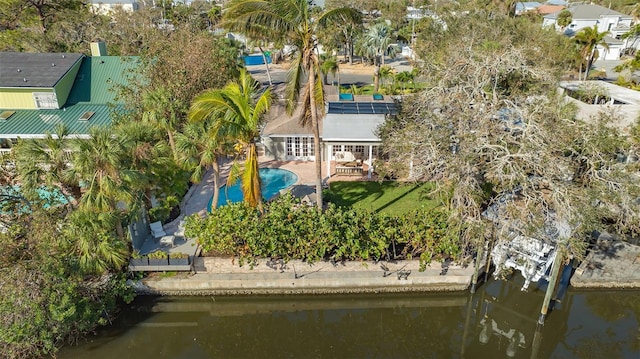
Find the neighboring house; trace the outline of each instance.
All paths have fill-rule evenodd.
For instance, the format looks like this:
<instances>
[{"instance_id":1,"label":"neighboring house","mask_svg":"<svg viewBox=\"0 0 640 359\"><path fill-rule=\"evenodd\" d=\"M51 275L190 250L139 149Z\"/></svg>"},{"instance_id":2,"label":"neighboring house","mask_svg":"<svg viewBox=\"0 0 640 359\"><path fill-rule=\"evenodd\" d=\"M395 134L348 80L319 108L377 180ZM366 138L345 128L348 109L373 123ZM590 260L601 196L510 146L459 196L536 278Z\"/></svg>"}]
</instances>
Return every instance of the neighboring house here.
<instances>
[{"instance_id":1,"label":"neighboring house","mask_svg":"<svg viewBox=\"0 0 640 359\"><path fill-rule=\"evenodd\" d=\"M543 26L552 26L569 36L573 36L583 28L596 26L599 32L610 32L604 41L608 44L608 49L601 46L597 46L598 54L598 60L618 60L623 52L625 44L619 40L624 33L628 32L634 17L597 5L587 4L570 5L567 9L572 15L572 22L563 30L557 23L558 17L562 10L543 16Z\"/></svg>"},{"instance_id":2,"label":"neighboring house","mask_svg":"<svg viewBox=\"0 0 640 359\"><path fill-rule=\"evenodd\" d=\"M275 106L265 127L262 132L262 147L265 155L276 160L306 160L313 161L317 159L326 161L327 173L330 173L330 167L331 161L357 162L359 164L372 164L377 157L381 139L376 135L377 129L385 120L387 116L397 114L397 109L393 100L386 96L354 96L348 100L338 100L338 95L329 96L325 116L320 122L321 144L321 158L317 157L318 153L314 148L313 134L310 128L299 126L300 111L290 116L285 115L283 106Z\"/></svg>"},{"instance_id":3,"label":"neighboring house","mask_svg":"<svg viewBox=\"0 0 640 359\"><path fill-rule=\"evenodd\" d=\"M547 15L555 13L563 10L567 7L564 5L559 5L547 3L536 8L536 12L541 15Z\"/></svg>"},{"instance_id":4,"label":"neighboring house","mask_svg":"<svg viewBox=\"0 0 640 359\"><path fill-rule=\"evenodd\" d=\"M572 21L564 30L566 34L570 35L574 34L583 28L597 26L598 32L603 32L608 31L614 38L623 35L624 31L621 32L615 28L625 25L624 26L630 27L634 17L597 5L587 4L570 5L567 9L572 15ZM543 17L543 26L554 26L558 31L563 30L557 23L558 15L563 11L561 10Z\"/></svg>"},{"instance_id":5,"label":"neighboring house","mask_svg":"<svg viewBox=\"0 0 640 359\"><path fill-rule=\"evenodd\" d=\"M94 12L95 13L104 15L108 14L114 10L119 7L126 11L135 11L139 9L139 2L136 0L91 0L91 7Z\"/></svg>"},{"instance_id":6,"label":"neighboring house","mask_svg":"<svg viewBox=\"0 0 640 359\"><path fill-rule=\"evenodd\" d=\"M597 46L598 54L598 60L619 60L624 50L625 46L625 42L614 38L610 36L605 36L604 39L608 47L607 49L600 45Z\"/></svg>"},{"instance_id":7,"label":"neighboring house","mask_svg":"<svg viewBox=\"0 0 640 359\"><path fill-rule=\"evenodd\" d=\"M138 58L132 57L106 56L106 49L103 43L92 43L92 57L74 53L22 53L0 52L0 140L3 148L10 148L12 143L19 138L43 138L48 133L54 133L57 124L65 124L69 130L71 137L82 138L88 136L90 126L110 126L112 112L117 109L115 86L126 84L126 72L136 66Z\"/></svg>"},{"instance_id":8,"label":"neighboring house","mask_svg":"<svg viewBox=\"0 0 640 359\"><path fill-rule=\"evenodd\" d=\"M566 100L575 104L578 109L577 117L582 120L588 121L593 117L603 110L611 110L615 111L618 121L610 124L623 131L628 131L640 116L640 92L603 81L563 81L559 83L560 91L566 95ZM578 99L578 93L592 93L598 95L594 99L594 104L584 102Z\"/></svg>"},{"instance_id":9,"label":"neighboring house","mask_svg":"<svg viewBox=\"0 0 640 359\"><path fill-rule=\"evenodd\" d=\"M537 9L542 6L542 4L538 2L517 2L515 5L515 14L516 16L524 14L526 12L533 11Z\"/></svg>"}]
</instances>

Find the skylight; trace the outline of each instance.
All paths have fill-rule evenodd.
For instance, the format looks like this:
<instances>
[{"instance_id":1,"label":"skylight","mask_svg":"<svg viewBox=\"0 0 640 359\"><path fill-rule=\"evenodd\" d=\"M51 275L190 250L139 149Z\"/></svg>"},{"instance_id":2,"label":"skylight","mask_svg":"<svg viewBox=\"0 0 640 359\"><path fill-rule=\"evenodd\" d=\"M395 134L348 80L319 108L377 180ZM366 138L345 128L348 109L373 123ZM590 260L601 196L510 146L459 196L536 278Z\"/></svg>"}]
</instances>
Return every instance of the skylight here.
<instances>
[{"instance_id":1,"label":"skylight","mask_svg":"<svg viewBox=\"0 0 640 359\"><path fill-rule=\"evenodd\" d=\"M78 119L81 121L86 121L90 119L95 113L96 112L86 112L82 114L82 116Z\"/></svg>"},{"instance_id":2,"label":"skylight","mask_svg":"<svg viewBox=\"0 0 640 359\"><path fill-rule=\"evenodd\" d=\"M5 111L1 113L0 114L0 120L6 120L10 117L16 112L14 111Z\"/></svg>"}]
</instances>

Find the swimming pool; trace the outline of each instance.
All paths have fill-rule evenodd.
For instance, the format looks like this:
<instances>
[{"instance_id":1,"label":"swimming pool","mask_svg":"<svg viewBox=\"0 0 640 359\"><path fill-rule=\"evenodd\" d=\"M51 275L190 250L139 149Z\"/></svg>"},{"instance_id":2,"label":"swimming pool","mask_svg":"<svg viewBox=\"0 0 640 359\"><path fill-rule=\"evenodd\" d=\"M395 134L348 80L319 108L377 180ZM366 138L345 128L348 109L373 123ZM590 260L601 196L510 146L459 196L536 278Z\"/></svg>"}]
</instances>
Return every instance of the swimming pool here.
<instances>
[{"instance_id":1,"label":"swimming pool","mask_svg":"<svg viewBox=\"0 0 640 359\"><path fill-rule=\"evenodd\" d=\"M280 192L280 191L289 187L296 183L298 179L297 175L290 171L281 169L269 168L261 168L259 170L262 183L261 187L262 193L262 197L267 200L271 199ZM218 207L224 205L228 202L234 203L242 201L243 197L239 181L228 189L226 185L221 187L218 202ZM211 208L213 197L209 200L208 209L210 213Z\"/></svg>"},{"instance_id":2,"label":"swimming pool","mask_svg":"<svg viewBox=\"0 0 640 359\"><path fill-rule=\"evenodd\" d=\"M43 202L43 208L48 208L53 206L64 205L68 203L67 199L58 189L54 188L48 188L44 186L37 189L36 191L39 197ZM20 186L14 185L12 186L0 186L0 195L17 196L22 196L22 194ZM22 212L27 210L24 204L20 204L18 211ZM7 203L5 198L4 200L0 200L0 207L4 207Z\"/></svg>"}]
</instances>

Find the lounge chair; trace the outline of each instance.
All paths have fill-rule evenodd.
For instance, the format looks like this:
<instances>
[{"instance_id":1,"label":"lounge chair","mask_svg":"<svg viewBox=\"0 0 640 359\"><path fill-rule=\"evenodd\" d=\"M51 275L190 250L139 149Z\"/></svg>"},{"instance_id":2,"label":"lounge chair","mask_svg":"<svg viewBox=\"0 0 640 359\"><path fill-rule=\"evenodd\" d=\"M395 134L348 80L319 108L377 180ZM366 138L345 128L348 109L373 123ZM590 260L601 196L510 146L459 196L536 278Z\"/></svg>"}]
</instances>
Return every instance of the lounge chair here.
<instances>
[{"instance_id":1,"label":"lounge chair","mask_svg":"<svg viewBox=\"0 0 640 359\"><path fill-rule=\"evenodd\" d=\"M157 239L163 237L167 235L162 226L162 223L159 221L151 223L150 222L150 227L153 237Z\"/></svg>"}]
</instances>

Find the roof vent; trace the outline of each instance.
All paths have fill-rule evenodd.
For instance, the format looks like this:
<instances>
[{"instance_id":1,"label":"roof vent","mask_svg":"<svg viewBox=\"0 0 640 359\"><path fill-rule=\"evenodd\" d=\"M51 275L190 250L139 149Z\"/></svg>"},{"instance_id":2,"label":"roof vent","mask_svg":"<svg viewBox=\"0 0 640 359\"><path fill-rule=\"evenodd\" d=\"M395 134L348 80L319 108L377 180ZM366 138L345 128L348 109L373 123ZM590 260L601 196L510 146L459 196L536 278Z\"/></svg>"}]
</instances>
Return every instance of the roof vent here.
<instances>
[{"instance_id":1,"label":"roof vent","mask_svg":"<svg viewBox=\"0 0 640 359\"><path fill-rule=\"evenodd\" d=\"M21 71L21 69L18 68L17 71L19 74Z\"/></svg>"},{"instance_id":2,"label":"roof vent","mask_svg":"<svg viewBox=\"0 0 640 359\"><path fill-rule=\"evenodd\" d=\"M25 78L23 78L23 82L27 82L27 79Z\"/></svg>"},{"instance_id":3,"label":"roof vent","mask_svg":"<svg viewBox=\"0 0 640 359\"><path fill-rule=\"evenodd\" d=\"M55 63L51 63L51 66L54 67L56 66Z\"/></svg>"},{"instance_id":4,"label":"roof vent","mask_svg":"<svg viewBox=\"0 0 640 359\"><path fill-rule=\"evenodd\" d=\"M94 112L89 111L82 114L82 115L79 119L79 121L87 121L96 113Z\"/></svg>"},{"instance_id":5,"label":"roof vent","mask_svg":"<svg viewBox=\"0 0 640 359\"><path fill-rule=\"evenodd\" d=\"M66 55L63 54L62 57L63 59L66 58Z\"/></svg>"},{"instance_id":6,"label":"roof vent","mask_svg":"<svg viewBox=\"0 0 640 359\"><path fill-rule=\"evenodd\" d=\"M16 112L14 111L5 111L1 113L0 114L0 120L6 120L10 117Z\"/></svg>"}]
</instances>

